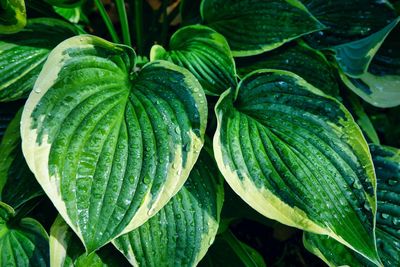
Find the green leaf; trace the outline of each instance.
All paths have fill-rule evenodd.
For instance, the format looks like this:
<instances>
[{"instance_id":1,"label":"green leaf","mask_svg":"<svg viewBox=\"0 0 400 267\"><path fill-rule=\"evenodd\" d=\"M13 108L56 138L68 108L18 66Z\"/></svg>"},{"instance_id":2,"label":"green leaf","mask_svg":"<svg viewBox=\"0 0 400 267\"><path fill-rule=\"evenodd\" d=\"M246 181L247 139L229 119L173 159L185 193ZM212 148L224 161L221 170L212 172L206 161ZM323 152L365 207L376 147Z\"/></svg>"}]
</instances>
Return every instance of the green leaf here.
<instances>
[{"instance_id":1,"label":"green leaf","mask_svg":"<svg viewBox=\"0 0 400 267\"><path fill-rule=\"evenodd\" d=\"M26 15L25 4L24 0L0 0L0 34L10 34L15 33L19 31L25 27L26 23Z\"/></svg>"},{"instance_id":2,"label":"green leaf","mask_svg":"<svg viewBox=\"0 0 400 267\"><path fill-rule=\"evenodd\" d=\"M81 6L76 7L72 8L66 8L53 6L55 12L72 23L78 23L81 21L85 22L85 23L89 24L88 18L86 16L82 10Z\"/></svg>"},{"instance_id":3,"label":"green leaf","mask_svg":"<svg viewBox=\"0 0 400 267\"><path fill-rule=\"evenodd\" d=\"M21 105L21 103L15 102L11 102L7 103L0 103L0 143L11 120L12 120L19 109Z\"/></svg>"},{"instance_id":4,"label":"green leaf","mask_svg":"<svg viewBox=\"0 0 400 267\"><path fill-rule=\"evenodd\" d=\"M384 266L400 266L400 167L400 150L396 148L371 144L370 147L374 163L377 176L377 186L378 184L377 196L378 202L376 235L378 250ZM324 236L309 233L305 233L303 238L304 244L308 250L322 259L330 266L346 265L353 266L374 266L373 264L334 240Z\"/></svg>"},{"instance_id":5,"label":"green leaf","mask_svg":"<svg viewBox=\"0 0 400 267\"><path fill-rule=\"evenodd\" d=\"M400 50L397 48L400 47L400 26L397 26L388 36L369 65L368 71L358 78L352 78L341 72L341 78L347 86L349 88L366 101L375 106L385 108L394 107L400 105Z\"/></svg>"},{"instance_id":6,"label":"green leaf","mask_svg":"<svg viewBox=\"0 0 400 267\"><path fill-rule=\"evenodd\" d=\"M10 123L0 144L0 200L9 204L15 209L19 208L25 203L34 198L43 195L44 193L27 165L22 153L21 145L20 124L22 109L21 109Z\"/></svg>"},{"instance_id":7,"label":"green leaf","mask_svg":"<svg viewBox=\"0 0 400 267\"><path fill-rule=\"evenodd\" d=\"M206 93L212 95L218 95L230 88L235 88L237 84L236 79L236 74L234 61L228 44L224 37L212 29L205 26L197 25L184 27L175 32L170 41L170 51L167 51L162 47L158 45L153 46L151 52L151 60L156 60L160 59L172 62L189 70L198 79Z\"/></svg>"},{"instance_id":8,"label":"green leaf","mask_svg":"<svg viewBox=\"0 0 400 267\"><path fill-rule=\"evenodd\" d=\"M30 168L58 211L83 242L88 252L92 252L118 236L140 226L165 205L173 195L177 193L186 180L202 146L207 118L207 102L200 84L189 71L165 61L155 61L144 66L140 73L134 73L135 57L133 49L108 42L95 36L85 35L66 40L56 47L49 56L26 104L22 115L21 130L23 152Z\"/></svg>"},{"instance_id":9,"label":"green leaf","mask_svg":"<svg viewBox=\"0 0 400 267\"><path fill-rule=\"evenodd\" d=\"M79 239L62 218L61 216L58 216L54 222L50 230L50 265L62 267L64 266L85 267L107 267L105 266L114 267L130 266L129 262L111 245L108 245L102 248L98 251L87 255L83 246Z\"/></svg>"},{"instance_id":10,"label":"green leaf","mask_svg":"<svg viewBox=\"0 0 400 267\"><path fill-rule=\"evenodd\" d=\"M12 221L15 213L11 207L0 201L0 266L12 266L25 267L34 266L49 266L48 235L39 222L30 218L24 218L19 221Z\"/></svg>"},{"instance_id":11,"label":"green leaf","mask_svg":"<svg viewBox=\"0 0 400 267\"><path fill-rule=\"evenodd\" d=\"M128 258L132 265L137 266L153 266L157 267L168 266L195 266L203 257L214 240L218 227L223 199L223 187L222 178L219 173L214 161L208 152L203 150L187 181L183 187L171 200L168 204L146 223L129 233L120 237L113 241L117 248Z\"/></svg>"},{"instance_id":12,"label":"green leaf","mask_svg":"<svg viewBox=\"0 0 400 267\"><path fill-rule=\"evenodd\" d=\"M385 0L351 0L353 1L343 0L330 1L322 0L300 0L314 16L328 28L306 36L306 39L312 46L320 49L348 43L359 40L381 30L395 19L397 16L391 5Z\"/></svg>"},{"instance_id":13,"label":"green leaf","mask_svg":"<svg viewBox=\"0 0 400 267\"><path fill-rule=\"evenodd\" d=\"M358 251L375 262L379 263L374 237L374 224L376 201L375 191L376 183L373 167L367 144L360 130L350 114L342 104L333 98L326 95L293 73L276 70L260 70L247 75L239 85L237 91L227 91L220 98L215 108L218 124L214 140L214 152L219 168L232 189L251 206L265 216L285 224L316 233L325 234Z\"/></svg>"},{"instance_id":14,"label":"green leaf","mask_svg":"<svg viewBox=\"0 0 400 267\"><path fill-rule=\"evenodd\" d=\"M19 99L24 97L30 92L45 61L50 51L59 43L65 39L74 35L78 34L77 30L69 24L59 20L46 18L47 19L35 19L29 20L27 25L23 30L18 33L10 35L0 35L0 101L9 101Z\"/></svg>"},{"instance_id":15,"label":"green leaf","mask_svg":"<svg viewBox=\"0 0 400 267\"><path fill-rule=\"evenodd\" d=\"M264 261L262 256L254 249L246 244L240 241L232 234L230 230L227 230L222 236L218 236L206 255L202 261L200 262L199 267L218 267L222 266L237 267L265 267L266 265Z\"/></svg>"},{"instance_id":16,"label":"green leaf","mask_svg":"<svg viewBox=\"0 0 400 267\"><path fill-rule=\"evenodd\" d=\"M363 39L340 45L334 47L336 61L337 61L343 72L352 77L360 77L367 71L371 61L382 44L386 38L399 22L400 18L399 17L381 30Z\"/></svg>"},{"instance_id":17,"label":"green leaf","mask_svg":"<svg viewBox=\"0 0 400 267\"><path fill-rule=\"evenodd\" d=\"M232 0L228 1L218 0L203 0L200 11L205 24L225 36L232 50L233 56L247 56L259 54L276 48L289 41L310 33L324 29L324 26L316 20L298 0L264 0L260 1L246 0Z\"/></svg>"},{"instance_id":18,"label":"green leaf","mask_svg":"<svg viewBox=\"0 0 400 267\"><path fill-rule=\"evenodd\" d=\"M45 0L45 2L46 2L53 6L67 8L73 8L81 5L86 1L84 0Z\"/></svg>"},{"instance_id":19,"label":"green leaf","mask_svg":"<svg viewBox=\"0 0 400 267\"><path fill-rule=\"evenodd\" d=\"M302 42L292 42L272 51L264 53L260 55L246 58L237 58L236 61L238 74L243 77L253 71L260 69L278 69L290 71L300 76L313 85L329 95L333 96L337 96L339 92L338 85L333 68L322 53L316 50L310 48Z\"/></svg>"}]
</instances>

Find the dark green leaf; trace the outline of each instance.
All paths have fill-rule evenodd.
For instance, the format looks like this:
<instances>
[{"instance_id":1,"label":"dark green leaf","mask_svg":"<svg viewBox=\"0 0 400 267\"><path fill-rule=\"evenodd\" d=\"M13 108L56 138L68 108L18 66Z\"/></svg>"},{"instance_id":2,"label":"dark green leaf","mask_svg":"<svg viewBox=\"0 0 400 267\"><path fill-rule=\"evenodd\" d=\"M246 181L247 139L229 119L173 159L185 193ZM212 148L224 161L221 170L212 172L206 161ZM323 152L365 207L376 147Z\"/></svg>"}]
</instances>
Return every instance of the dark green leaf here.
<instances>
[{"instance_id":1,"label":"dark green leaf","mask_svg":"<svg viewBox=\"0 0 400 267\"><path fill-rule=\"evenodd\" d=\"M329 95L333 96L337 96L339 90L333 68L322 53L310 48L302 42L292 42L272 51L264 53L260 55L246 58L237 58L236 61L238 74L243 77L253 71L260 69L278 69L290 71L300 76L313 85Z\"/></svg>"},{"instance_id":2,"label":"dark green leaf","mask_svg":"<svg viewBox=\"0 0 400 267\"><path fill-rule=\"evenodd\" d=\"M24 218L19 221L12 221L15 214L13 209L5 203L0 202L0 266L14 267L25 267L36 266L40 267L45 266L49 266L49 258L48 235L39 222L30 218Z\"/></svg>"},{"instance_id":3,"label":"dark green leaf","mask_svg":"<svg viewBox=\"0 0 400 267\"><path fill-rule=\"evenodd\" d=\"M169 47L171 51L166 51L162 46L154 45L151 51L151 60L161 59L170 61L191 71L201 84L206 93L212 95L219 95L229 88L235 88L237 84L236 77L235 64L228 45L224 37L212 29L205 26L197 25L185 27L177 31L171 38Z\"/></svg>"},{"instance_id":4,"label":"dark green leaf","mask_svg":"<svg viewBox=\"0 0 400 267\"><path fill-rule=\"evenodd\" d=\"M53 6L59 7L70 8L76 7L82 5L82 3L86 0L43 0L46 2L52 5Z\"/></svg>"},{"instance_id":5,"label":"dark green leaf","mask_svg":"<svg viewBox=\"0 0 400 267\"><path fill-rule=\"evenodd\" d=\"M144 66L139 73L133 72L135 65L135 56L132 48L111 43L94 36L85 35L70 38L59 45L51 52L24 108L21 125L22 146L24 154L30 168L61 215L80 238L90 253L120 235L130 231L141 225L161 209L184 184L202 148L207 118L207 102L200 84L189 71L165 61L155 61Z\"/></svg>"},{"instance_id":6,"label":"dark green leaf","mask_svg":"<svg viewBox=\"0 0 400 267\"><path fill-rule=\"evenodd\" d=\"M9 204L15 209L18 208L28 201L44 194L40 186L37 182L34 176L29 169L23 156L21 147L20 124L22 109L21 109L10 123L0 144L0 200Z\"/></svg>"},{"instance_id":7,"label":"dark green leaf","mask_svg":"<svg viewBox=\"0 0 400 267\"><path fill-rule=\"evenodd\" d=\"M181 266L195 266L203 257L214 240L218 227L223 199L223 184L217 168L214 161L208 152L203 150L187 181L184 186L171 200L165 207L147 222L135 230L116 239L114 243L119 250L125 255L134 266L152 266L156 267Z\"/></svg>"},{"instance_id":8,"label":"dark green leaf","mask_svg":"<svg viewBox=\"0 0 400 267\"><path fill-rule=\"evenodd\" d=\"M28 21L27 26L21 31L15 34L9 35L0 35L0 101L9 101L19 99L24 97L30 92L43 65L50 51L61 41L78 33L77 29L62 21L54 19L33 19Z\"/></svg>"},{"instance_id":9,"label":"dark green leaf","mask_svg":"<svg viewBox=\"0 0 400 267\"><path fill-rule=\"evenodd\" d=\"M19 31L25 27L26 23L26 15L25 4L24 0L0 0L0 34L10 34L15 33Z\"/></svg>"},{"instance_id":10,"label":"dark green leaf","mask_svg":"<svg viewBox=\"0 0 400 267\"><path fill-rule=\"evenodd\" d=\"M225 36L232 50L233 56L247 56L259 54L263 52L271 50L289 41L318 30L322 30L324 26L316 20L298 0L234 0L203 0L201 7L201 14L205 24Z\"/></svg>"},{"instance_id":11,"label":"dark green leaf","mask_svg":"<svg viewBox=\"0 0 400 267\"><path fill-rule=\"evenodd\" d=\"M237 194L261 214L285 224L317 233L326 234L358 251L375 262L379 263L374 237L374 223L376 200L374 192L376 185L375 175L367 144L359 128L345 107L335 99L326 95L293 73L276 70L264 70L255 72L244 78L239 85L237 91L228 91L221 96L216 108L218 126L214 139L214 152L219 168L227 181Z\"/></svg>"}]
</instances>

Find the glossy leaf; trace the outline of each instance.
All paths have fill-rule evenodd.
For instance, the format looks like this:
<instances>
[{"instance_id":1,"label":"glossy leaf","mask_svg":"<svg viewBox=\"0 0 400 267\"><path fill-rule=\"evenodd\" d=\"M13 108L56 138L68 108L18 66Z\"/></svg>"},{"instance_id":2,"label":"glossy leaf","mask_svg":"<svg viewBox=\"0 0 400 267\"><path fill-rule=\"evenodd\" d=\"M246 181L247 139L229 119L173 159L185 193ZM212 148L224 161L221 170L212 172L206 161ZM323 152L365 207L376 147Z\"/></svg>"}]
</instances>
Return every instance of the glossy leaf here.
<instances>
[{"instance_id":1,"label":"glossy leaf","mask_svg":"<svg viewBox=\"0 0 400 267\"><path fill-rule=\"evenodd\" d=\"M86 0L46 0L44 1L54 6L58 7L71 8L76 7L82 5L82 3Z\"/></svg>"},{"instance_id":2,"label":"glossy leaf","mask_svg":"<svg viewBox=\"0 0 400 267\"><path fill-rule=\"evenodd\" d=\"M135 56L131 48L111 43L94 36L86 35L71 38L63 42L52 51L24 108L21 125L22 144L24 155L33 173L62 216L83 242L88 252L94 251L119 235L128 232L141 225L163 207L185 182L202 146L207 117L207 104L202 87L189 71L165 61L155 61L144 66L139 73L134 72Z\"/></svg>"},{"instance_id":3,"label":"glossy leaf","mask_svg":"<svg viewBox=\"0 0 400 267\"><path fill-rule=\"evenodd\" d=\"M20 124L22 109L21 109L10 123L0 144L0 200L7 203L16 209L28 201L36 197L43 195L44 193L27 165L22 153L21 145Z\"/></svg>"},{"instance_id":4,"label":"glossy leaf","mask_svg":"<svg viewBox=\"0 0 400 267\"><path fill-rule=\"evenodd\" d=\"M327 94L333 96L337 96L339 91L333 67L332 67L323 54L316 50L310 48L302 42L292 42L272 51L256 56L236 59L238 74L243 77L253 71L260 69L278 69L290 71L300 76L313 85Z\"/></svg>"},{"instance_id":5,"label":"glossy leaf","mask_svg":"<svg viewBox=\"0 0 400 267\"><path fill-rule=\"evenodd\" d=\"M28 25L21 31L15 34L9 35L0 35L0 100L1 102L19 99L25 97L31 91L39 73L50 51L59 43L67 38L78 34L78 30L61 20L51 19L33 19L28 21Z\"/></svg>"},{"instance_id":6,"label":"glossy leaf","mask_svg":"<svg viewBox=\"0 0 400 267\"><path fill-rule=\"evenodd\" d=\"M234 56L247 56L259 54L276 48L289 41L318 30L322 30L324 26L314 18L302 4L297 0L261 0L257 1L251 0L232 0L228 1L220 0L203 0L201 7L201 15L205 24L223 35L228 41Z\"/></svg>"},{"instance_id":7,"label":"glossy leaf","mask_svg":"<svg viewBox=\"0 0 400 267\"><path fill-rule=\"evenodd\" d=\"M328 28L306 36L306 38L312 46L319 48L328 48L334 46L348 43L362 39L382 29L394 20L397 16L394 10L387 0L354 0L350 1L344 0L329 1L323 0L300 0L314 16Z\"/></svg>"},{"instance_id":8,"label":"glossy leaf","mask_svg":"<svg viewBox=\"0 0 400 267\"><path fill-rule=\"evenodd\" d=\"M129 233L120 237L113 241L117 248L128 258L132 265L137 266L152 266L156 267L169 266L196 266L211 245L214 240L218 227L223 198L223 183L213 159L211 157L208 152L203 150L185 185L171 200L168 204L146 223Z\"/></svg>"},{"instance_id":9,"label":"glossy leaf","mask_svg":"<svg viewBox=\"0 0 400 267\"><path fill-rule=\"evenodd\" d=\"M117 267L130 266L129 262L111 245L108 245L102 248L98 251L91 254L87 255L83 246L79 239L62 218L61 216L58 216L52 226L50 232L50 265L62 267L65 266L86 267L90 266L91 267Z\"/></svg>"},{"instance_id":10,"label":"glossy leaf","mask_svg":"<svg viewBox=\"0 0 400 267\"><path fill-rule=\"evenodd\" d=\"M26 23L26 13L25 4L24 0L0 0L0 34L10 34L15 33L19 31L25 27Z\"/></svg>"},{"instance_id":11,"label":"glossy leaf","mask_svg":"<svg viewBox=\"0 0 400 267\"><path fill-rule=\"evenodd\" d=\"M13 221L14 216L15 214L13 209L5 203L0 202L0 266L11 266L20 267L39 266L37 267L45 266L49 266L48 235L39 222L30 218L24 218L19 221Z\"/></svg>"},{"instance_id":12,"label":"glossy leaf","mask_svg":"<svg viewBox=\"0 0 400 267\"><path fill-rule=\"evenodd\" d=\"M276 70L261 70L252 73L244 78L239 85L237 91L228 91L222 95L215 108L218 121L218 126L214 139L214 152L219 167L230 187L251 206L265 216L285 224L316 233L326 234L358 251L375 262L379 263L374 237L374 220L376 209L376 197L374 193L376 183L374 171L367 144L360 130L347 110L340 102L324 94L293 73Z\"/></svg>"},{"instance_id":13,"label":"glossy leaf","mask_svg":"<svg viewBox=\"0 0 400 267\"><path fill-rule=\"evenodd\" d=\"M370 147L376 171L378 185L377 196L378 202L376 235L378 250L384 266L400 266L400 168L400 150L395 148L376 145L372 144ZM354 266L376 266L364 258L328 237L324 236L306 233L303 239L305 245L307 249L325 261L328 265L333 266L345 265Z\"/></svg>"},{"instance_id":14,"label":"glossy leaf","mask_svg":"<svg viewBox=\"0 0 400 267\"><path fill-rule=\"evenodd\" d=\"M151 52L151 60L156 60L158 59L170 61L189 70L198 79L206 93L212 95L219 95L227 89L236 87L236 77L235 66L231 52L227 42L224 37L212 29L205 26L197 25L182 28L175 33L171 38L169 46L170 50L168 52L162 47L158 45L153 46Z\"/></svg>"},{"instance_id":15,"label":"glossy leaf","mask_svg":"<svg viewBox=\"0 0 400 267\"><path fill-rule=\"evenodd\" d=\"M240 241L228 230L222 236L218 236L213 244L210 248L203 260L200 262L199 267L218 267L222 266L237 267L265 267L266 265L264 261L262 256L254 249L246 244Z\"/></svg>"}]
</instances>

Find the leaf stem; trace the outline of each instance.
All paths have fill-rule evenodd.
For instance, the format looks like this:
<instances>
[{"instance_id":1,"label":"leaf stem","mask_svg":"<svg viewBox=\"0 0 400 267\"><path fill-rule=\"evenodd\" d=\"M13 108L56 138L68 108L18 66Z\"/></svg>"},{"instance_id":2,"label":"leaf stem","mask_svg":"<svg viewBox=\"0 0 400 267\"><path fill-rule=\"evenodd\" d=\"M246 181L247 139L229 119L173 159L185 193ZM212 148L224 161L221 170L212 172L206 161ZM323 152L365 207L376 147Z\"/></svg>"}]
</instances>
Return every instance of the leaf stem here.
<instances>
[{"instance_id":1,"label":"leaf stem","mask_svg":"<svg viewBox=\"0 0 400 267\"><path fill-rule=\"evenodd\" d=\"M143 10L143 0L134 0L135 23L136 43L138 51L138 54L141 55L143 54L144 47L143 36L143 20L142 16Z\"/></svg>"},{"instance_id":2,"label":"leaf stem","mask_svg":"<svg viewBox=\"0 0 400 267\"><path fill-rule=\"evenodd\" d=\"M127 16L124 0L116 0L116 5L119 18L121 24L123 39L123 43L126 45L131 46L131 42L129 30L129 26Z\"/></svg>"},{"instance_id":3,"label":"leaf stem","mask_svg":"<svg viewBox=\"0 0 400 267\"><path fill-rule=\"evenodd\" d=\"M113 42L118 43L120 43L120 41L115 29L111 21L110 17L109 17L101 0L95 0L95 3L106 26L111 36Z\"/></svg>"}]
</instances>

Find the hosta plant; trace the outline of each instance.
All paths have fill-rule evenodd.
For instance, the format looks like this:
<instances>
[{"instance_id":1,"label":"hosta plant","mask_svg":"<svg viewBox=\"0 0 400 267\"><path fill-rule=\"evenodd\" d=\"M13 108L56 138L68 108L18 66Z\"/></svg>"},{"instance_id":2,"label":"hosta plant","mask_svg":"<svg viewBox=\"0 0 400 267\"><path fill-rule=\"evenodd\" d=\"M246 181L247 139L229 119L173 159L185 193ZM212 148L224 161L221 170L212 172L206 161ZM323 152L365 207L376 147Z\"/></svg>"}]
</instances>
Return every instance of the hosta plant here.
<instances>
[{"instance_id":1,"label":"hosta plant","mask_svg":"<svg viewBox=\"0 0 400 267\"><path fill-rule=\"evenodd\" d=\"M400 154L398 120L400 100L400 32L399 1L359 0L355 1L291 0L152 0L116 1L34 0L24 1L0 0L0 266L287 266L347 265L352 266L398 266L400 254ZM323 261L315 257L304 249L299 237L303 233L304 247ZM277 243L284 246L283 252L276 249ZM252 224L260 231L252 234ZM262 231L271 231L271 235L260 235Z\"/></svg>"}]
</instances>

